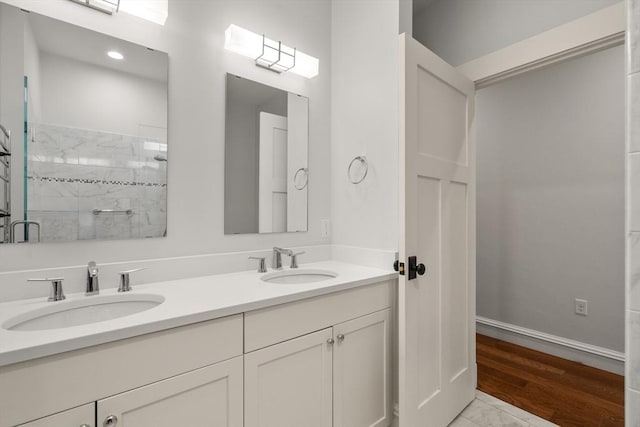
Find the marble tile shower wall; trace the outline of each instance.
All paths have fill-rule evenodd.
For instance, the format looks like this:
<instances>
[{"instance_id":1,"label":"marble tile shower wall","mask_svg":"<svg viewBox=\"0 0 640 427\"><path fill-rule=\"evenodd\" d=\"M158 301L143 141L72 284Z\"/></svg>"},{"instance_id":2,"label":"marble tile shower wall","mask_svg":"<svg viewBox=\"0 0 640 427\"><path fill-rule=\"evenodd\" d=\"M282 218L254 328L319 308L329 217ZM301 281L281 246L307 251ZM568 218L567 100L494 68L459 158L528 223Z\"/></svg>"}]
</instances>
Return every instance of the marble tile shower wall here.
<instances>
[{"instance_id":1,"label":"marble tile shower wall","mask_svg":"<svg viewBox=\"0 0 640 427\"><path fill-rule=\"evenodd\" d=\"M27 182L28 218L41 223L42 241L55 241L97 239L118 239L160 237L166 232L166 180L167 162L156 160L156 155L166 159L166 142L133 136L45 124L35 124L31 129L31 137L28 147ZM115 210L126 212L95 214L93 210Z\"/></svg>"},{"instance_id":2,"label":"marble tile shower wall","mask_svg":"<svg viewBox=\"0 0 640 427\"><path fill-rule=\"evenodd\" d=\"M627 7L628 24L627 29L627 66L628 70L627 83L627 146L628 150L627 161L627 190L628 194L627 209L627 260L628 264L627 293L626 351L627 355L626 366L626 425L630 427L640 427L640 0L627 0Z\"/></svg>"}]
</instances>

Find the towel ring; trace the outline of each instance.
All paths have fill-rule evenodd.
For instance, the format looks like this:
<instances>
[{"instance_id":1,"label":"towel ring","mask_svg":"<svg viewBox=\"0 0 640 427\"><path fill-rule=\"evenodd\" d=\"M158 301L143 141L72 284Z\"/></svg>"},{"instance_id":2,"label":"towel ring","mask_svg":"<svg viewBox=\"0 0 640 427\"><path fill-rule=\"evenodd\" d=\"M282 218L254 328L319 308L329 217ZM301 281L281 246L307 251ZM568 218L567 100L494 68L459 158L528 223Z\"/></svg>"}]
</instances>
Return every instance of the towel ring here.
<instances>
[{"instance_id":1,"label":"towel ring","mask_svg":"<svg viewBox=\"0 0 640 427\"><path fill-rule=\"evenodd\" d=\"M302 190L307 187L308 181L308 168L299 168L294 175L294 187L298 190ZM300 172L304 172L305 176L304 184L300 187L297 184L298 176Z\"/></svg>"},{"instance_id":2,"label":"towel ring","mask_svg":"<svg viewBox=\"0 0 640 427\"><path fill-rule=\"evenodd\" d=\"M368 162L366 156L356 156L350 163L348 169L348 177L351 183L358 184L362 182L366 178L368 171ZM364 170L361 177L357 178L358 177L354 178L352 172L352 168L356 161L359 161L362 166Z\"/></svg>"}]
</instances>

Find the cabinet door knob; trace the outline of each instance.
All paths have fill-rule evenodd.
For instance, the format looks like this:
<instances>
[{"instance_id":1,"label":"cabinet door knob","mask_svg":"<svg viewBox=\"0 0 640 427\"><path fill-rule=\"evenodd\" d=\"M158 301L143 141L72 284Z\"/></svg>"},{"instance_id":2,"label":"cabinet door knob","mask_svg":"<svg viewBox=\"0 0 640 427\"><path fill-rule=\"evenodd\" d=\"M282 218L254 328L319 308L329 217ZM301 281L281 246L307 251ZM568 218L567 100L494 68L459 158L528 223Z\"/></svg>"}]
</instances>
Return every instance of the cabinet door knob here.
<instances>
[{"instance_id":1,"label":"cabinet door knob","mask_svg":"<svg viewBox=\"0 0 640 427\"><path fill-rule=\"evenodd\" d=\"M118 420L117 416L113 415L107 416L103 424L104 427L113 427L117 425Z\"/></svg>"},{"instance_id":2,"label":"cabinet door knob","mask_svg":"<svg viewBox=\"0 0 640 427\"><path fill-rule=\"evenodd\" d=\"M329 345L333 345L335 341L334 340L333 338L329 338L328 340L327 338L327 342Z\"/></svg>"},{"instance_id":3,"label":"cabinet door knob","mask_svg":"<svg viewBox=\"0 0 640 427\"><path fill-rule=\"evenodd\" d=\"M338 334L337 337L338 342L342 342L345 338L346 337L342 334Z\"/></svg>"}]
</instances>

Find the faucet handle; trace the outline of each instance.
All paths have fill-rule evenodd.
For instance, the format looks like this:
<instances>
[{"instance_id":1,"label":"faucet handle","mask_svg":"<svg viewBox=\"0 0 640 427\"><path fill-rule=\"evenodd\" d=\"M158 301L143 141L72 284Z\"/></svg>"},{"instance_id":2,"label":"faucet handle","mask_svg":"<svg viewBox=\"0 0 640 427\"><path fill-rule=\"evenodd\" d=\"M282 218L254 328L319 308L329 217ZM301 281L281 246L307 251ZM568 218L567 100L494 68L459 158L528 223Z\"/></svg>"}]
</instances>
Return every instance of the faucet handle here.
<instances>
[{"instance_id":1,"label":"faucet handle","mask_svg":"<svg viewBox=\"0 0 640 427\"><path fill-rule=\"evenodd\" d=\"M259 257L249 256L248 259L259 260L258 273L263 273L267 272L266 264L265 259L267 258L263 257Z\"/></svg>"},{"instance_id":2,"label":"faucet handle","mask_svg":"<svg viewBox=\"0 0 640 427\"><path fill-rule=\"evenodd\" d=\"M132 269L131 270L121 271L119 273L120 277L120 281L119 285L118 292L126 292L131 291L130 278L130 274L136 272L144 270L146 270L146 266L142 268Z\"/></svg>"},{"instance_id":3,"label":"faucet handle","mask_svg":"<svg viewBox=\"0 0 640 427\"><path fill-rule=\"evenodd\" d=\"M294 253L292 252L290 256L291 256L291 263L290 268L294 269L297 268L298 268L297 257L297 256L307 253L304 251L299 251L301 252Z\"/></svg>"},{"instance_id":4,"label":"faucet handle","mask_svg":"<svg viewBox=\"0 0 640 427\"><path fill-rule=\"evenodd\" d=\"M94 295L99 295L99 280L98 276L99 270L95 261L90 261L87 266L87 281L86 286L85 295L89 296Z\"/></svg>"},{"instance_id":5,"label":"faucet handle","mask_svg":"<svg viewBox=\"0 0 640 427\"><path fill-rule=\"evenodd\" d=\"M50 295L47 300L51 302L54 301L60 301L66 298L64 294L63 289L62 283L64 279L65 278L61 277L56 278L39 278L29 279L26 281L33 282L51 282L51 290Z\"/></svg>"},{"instance_id":6,"label":"faucet handle","mask_svg":"<svg viewBox=\"0 0 640 427\"><path fill-rule=\"evenodd\" d=\"M98 272L99 271L97 265L95 261L90 261L87 266L87 269L90 275L96 275Z\"/></svg>"}]
</instances>

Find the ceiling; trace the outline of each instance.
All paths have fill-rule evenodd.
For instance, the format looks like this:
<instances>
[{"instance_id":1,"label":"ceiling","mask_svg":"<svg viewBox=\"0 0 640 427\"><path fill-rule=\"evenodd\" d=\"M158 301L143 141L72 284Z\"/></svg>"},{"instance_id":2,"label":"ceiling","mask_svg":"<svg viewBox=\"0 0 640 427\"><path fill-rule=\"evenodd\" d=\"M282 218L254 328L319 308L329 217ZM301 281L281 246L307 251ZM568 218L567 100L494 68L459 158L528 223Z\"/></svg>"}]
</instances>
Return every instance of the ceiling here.
<instances>
[{"instance_id":1,"label":"ceiling","mask_svg":"<svg viewBox=\"0 0 640 427\"><path fill-rule=\"evenodd\" d=\"M166 53L151 50L142 46L57 20L34 13L28 13L27 21L30 26L39 49L41 51L87 63L116 70L159 81L166 82L168 71L168 58ZM123 54L125 59L120 62L107 57L106 52L115 50Z\"/></svg>"}]
</instances>

